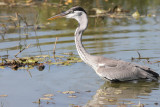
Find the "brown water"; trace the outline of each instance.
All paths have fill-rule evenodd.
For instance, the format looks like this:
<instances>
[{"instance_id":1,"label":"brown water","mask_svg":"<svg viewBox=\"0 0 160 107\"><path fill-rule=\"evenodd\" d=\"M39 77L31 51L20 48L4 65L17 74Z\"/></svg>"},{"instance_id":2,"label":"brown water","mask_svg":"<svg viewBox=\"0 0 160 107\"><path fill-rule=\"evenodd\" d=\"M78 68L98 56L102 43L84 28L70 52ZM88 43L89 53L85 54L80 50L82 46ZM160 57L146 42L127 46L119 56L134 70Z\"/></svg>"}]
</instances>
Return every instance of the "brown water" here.
<instances>
[{"instance_id":1,"label":"brown water","mask_svg":"<svg viewBox=\"0 0 160 107\"><path fill-rule=\"evenodd\" d=\"M64 53L68 53L72 52L78 56L74 43L74 32L78 23L71 19L66 19L64 18L49 22L46 19L53 15L62 11L68 9L74 5L80 5L87 10L89 17L89 27L84 34L83 39L83 43L86 48L91 54L102 55L106 57L120 59L130 62L132 57L138 57L137 50L141 55L143 57L148 57L150 62L148 64L146 59L132 61L135 63L146 65L150 67L160 74L160 68L159 63L153 63L160 60L160 1L156 0L152 1L148 0L137 1L139 0L130 1L126 0L120 1L114 0L106 2L105 0L88 1L82 0L81 1L77 0L65 5L66 2L62 0L58 1L43 3L45 2L36 2L33 4L26 5L25 2L20 2L21 4L13 6L0 6L0 16L14 16L16 19L16 12L24 19L19 19L19 21L8 20L8 17L0 17L1 30L0 47L0 55L2 58L7 56L12 59L19 49L30 44L32 45L17 56L22 57L40 55L53 55L53 48L56 37L59 37L56 47L56 55L61 55ZM160 96L159 85L160 81L156 82L151 81L147 81L115 83L106 83L98 77L94 71L87 65L81 62L68 66L45 65L45 69L40 72L36 68L29 70L32 76L25 70L20 70L14 71L10 68L0 69L0 95L9 95L6 97L0 97L0 107L34 107L38 106L43 107L53 106L60 107L64 107L76 105L91 107L109 106L113 107L124 104L128 106L134 106L139 104L143 104L147 107L156 107L160 106ZM112 18L104 16L105 17L91 17L94 13L91 12L93 8L99 8L107 10L115 5L119 5L130 12L126 14L131 18ZM38 99L43 97L44 94L55 94L50 98L54 98L52 100L48 100L48 105L46 100L41 100L41 104L32 103L39 100ZM60 92L71 90L75 92L76 98L69 98L70 94L64 94ZM131 16L137 9L142 16L137 20L131 17ZM25 19L26 21L28 26L26 26ZM19 26L21 27L15 27L15 25ZM56 6L60 3L59 7Z\"/></svg>"}]
</instances>

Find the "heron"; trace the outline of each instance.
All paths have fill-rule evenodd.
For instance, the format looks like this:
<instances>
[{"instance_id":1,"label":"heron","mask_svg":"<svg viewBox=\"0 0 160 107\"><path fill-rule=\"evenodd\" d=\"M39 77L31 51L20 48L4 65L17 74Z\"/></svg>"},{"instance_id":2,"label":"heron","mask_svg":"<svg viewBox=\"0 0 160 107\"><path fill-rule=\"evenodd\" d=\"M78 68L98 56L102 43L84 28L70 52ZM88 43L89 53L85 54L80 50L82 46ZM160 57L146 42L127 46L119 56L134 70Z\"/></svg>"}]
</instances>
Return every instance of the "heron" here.
<instances>
[{"instance_id":1,"label":"heron","mask_svg":"<svg viewBox=\"0 0 160 107\"><path fill-rule=\"evenodd\" d=\"M87 29L88 24L88 20L87 13L83 8L79 6L75 6L66 11L51 17L47 20L51 20L63 17L70 18L74 19L78 21L79 25L76 30L74 34L76 48L79 55L82 60L87 64L92 67L99 76L101 78L107 81L115 81L113 82L122 81L126 81L143 79L156 80L158 80L159 76L159 74L155 72L150 68L146 66L139 65L134 63L128 62L121 60L103 57L104 56L98 56L89 54L82 44L82 36L83 32Z\"/></svg>"}]
</instances>

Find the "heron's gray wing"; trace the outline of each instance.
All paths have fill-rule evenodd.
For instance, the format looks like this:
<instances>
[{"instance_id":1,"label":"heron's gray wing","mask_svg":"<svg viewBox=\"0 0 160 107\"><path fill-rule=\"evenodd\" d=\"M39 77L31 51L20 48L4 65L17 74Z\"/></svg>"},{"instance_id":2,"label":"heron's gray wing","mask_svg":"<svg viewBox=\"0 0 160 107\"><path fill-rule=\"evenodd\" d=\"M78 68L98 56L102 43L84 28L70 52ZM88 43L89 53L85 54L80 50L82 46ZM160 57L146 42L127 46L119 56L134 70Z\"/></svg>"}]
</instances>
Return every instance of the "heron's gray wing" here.
<instances>
[{"instance_id":1,"label":"heron's gray wing","mask_svg":"<svg viewBox=\"0 0 160 107\"><path fill-rule=\"evenodd\" d=\"M116 81L118 80L119 81L131 80L143 78L147 78L157 80L157 79L159 76L158 74L154 72L149 68L145 66L138 65L133 63L126 62L121 60L105 59L102 60L104 61L100 61L98 65L97 73L100 77L113 81L111 80Z\"/></svg>"}]
</instances>

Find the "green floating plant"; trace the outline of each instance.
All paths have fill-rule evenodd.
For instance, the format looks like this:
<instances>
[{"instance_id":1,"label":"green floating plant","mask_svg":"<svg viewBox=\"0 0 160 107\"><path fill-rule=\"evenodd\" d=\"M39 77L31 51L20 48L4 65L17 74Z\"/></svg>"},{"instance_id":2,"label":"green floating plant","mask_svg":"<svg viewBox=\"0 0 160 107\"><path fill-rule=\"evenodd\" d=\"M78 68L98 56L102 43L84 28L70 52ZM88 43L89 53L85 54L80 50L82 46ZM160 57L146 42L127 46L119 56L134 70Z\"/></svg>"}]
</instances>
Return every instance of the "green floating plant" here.
<instances>
[{"instance_id":1,"label":"green floating plant","mask_svg":"<svg viewBox=\"0 0 160 107\"><path fill-rule=\"evenodd\" d=\"M73 64L78 62L82 62L82 60L74 55L73 56L73 52L72 54L62 54L65 56L57 55L53 56L47 55L39 55L32 57L34 56L30 57L23 57L19 58L17 57L14 59L1 58L0 61L1 61L0 65L0 69L5 69L5 67L9 67L14 70L23 69L34 69L35 66L37 66L37 68L41 71L45 68L44 64L53 65L68 66L72 65Z\"/></svg>"}]
</instances>

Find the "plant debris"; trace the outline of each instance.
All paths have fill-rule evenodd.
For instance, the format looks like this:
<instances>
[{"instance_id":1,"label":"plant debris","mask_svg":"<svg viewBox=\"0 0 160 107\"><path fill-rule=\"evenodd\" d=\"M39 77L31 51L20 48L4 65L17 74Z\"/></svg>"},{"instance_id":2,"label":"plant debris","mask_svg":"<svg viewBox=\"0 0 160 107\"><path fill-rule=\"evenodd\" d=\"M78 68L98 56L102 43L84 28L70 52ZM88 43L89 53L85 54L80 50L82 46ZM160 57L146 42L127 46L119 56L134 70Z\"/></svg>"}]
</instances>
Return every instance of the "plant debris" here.
<instances>
[{"instance_id":1,"label":"plant debris","mask_svg":"<svg viewBox=\"0 0 160 107\"><path fill-rule=\"evenodd\" d=\"M78 96L74 95L71 95L67 97L71 98L76 98Z\"/></svg>"},{"instance_id":2,"label":"plant debris","mask_svg":"<svg viewBox=\"0 0 160 107\"><path fill-rule=\"evenodd\" d=\"M54 103L53 98L54 94L44 94L43 97L39 98L38 101L35 101L31 103L36 103L40 105L42 103L51 104L55 104L55 101Z\"/></svg>"},{"instance_id":3,"label":"plant debris","mask_svg":"<svg viewBox=\"0 0 160 107\"><path fill-rule=\"evenodd\" d=\"M73 94L77 92L74 91L65 91L61 93L65 94Z\"/></svg>"},{"instance_id":4,"label":"plant debris","mask_svg":"<svg viewBox=\"0 0 160 107\"><path fill-rule=\"evenodd\" d=\"M40 98L38 101L31 102L34 103L40 104L41 102Z\"/></svg>"},{"instance_id":5,"label":"plant debris","mask_svg":"<svg viewBox=\"0 0 160 107\"><path fill-rule=\"evenodd\" d=\"M14 70L23 69L33 69L36 65L36 67L39 71L43 71L45 69L45 65L47 64L52 65L69 66L73 64L73 63L82 62L82 60L74 55L72 54L73 55L60 56L54 55L56 56L45 55L41 55L29 57L22 57L20 58L16 57L15 59L1 58L0 59L1 63L0 61L0 69L6 69L4 68L8 67ZM56 57L56 61L55 59Z\"/></svg>"},{"instance_id":6,"label":"plant debris","mask_svg":"<svg viewBox=\"0 0 160 107\"><path fill-rule=\"evenodd\" d=\"M137 58L131 57L131 61L137 60L146 59L148 63L150 62L149 59L151 58L147 57L142 57L140 53L137 51L138 57Z\"/></svg>"},{"instance_id":7,"label":"plant debris","mask_svg":"<svg viewBox=\"0 0 160 107\"><path fill-rule=\"evenodd\" d=\"M52 100L54 98L43 97L41 98L39 99L41 100Z\"/></svg>"},{"instance_id":8,"label":"plant debris","mask_svg":"<svg viewBox=\"0 0 160 107\"><path fill-rule=\"evenodd\" d=\"M0 95L0 97L7 97L9 95L7 95L3 94L5 95Z\"/></svg>"},{"instance_id":9,"label":"plant debris","mask_svg":"<svg viewBox=\"0 0 160 107\"><path fill-rule=\"evenodd\" d=\"M51 97L55 95L53 94L46 94L42 96L46 97Z\"/></svg>"},{"instance_id":10,"label":"plant debris","mask_svg":"<svg viewBox=\"0 0 160 107\"><path fill-rule=\"evenodd\" d=\"M0 68L5 67L3 68L8 67L14 70L18 70L20 67L24 67L25 70L26 66L29 70L29 68L33 68L35 66L44 66L42 62L41 64L39 61L39 59L32 57L25 57L23 58L9 59L2 58L1 61L0 66L2 67Z\"/></svg>"}]
</instances>

